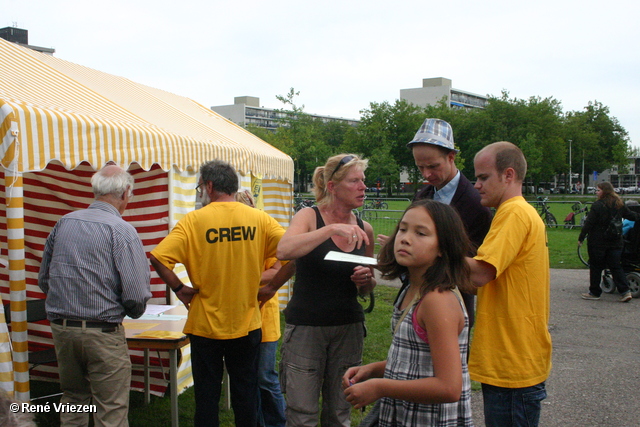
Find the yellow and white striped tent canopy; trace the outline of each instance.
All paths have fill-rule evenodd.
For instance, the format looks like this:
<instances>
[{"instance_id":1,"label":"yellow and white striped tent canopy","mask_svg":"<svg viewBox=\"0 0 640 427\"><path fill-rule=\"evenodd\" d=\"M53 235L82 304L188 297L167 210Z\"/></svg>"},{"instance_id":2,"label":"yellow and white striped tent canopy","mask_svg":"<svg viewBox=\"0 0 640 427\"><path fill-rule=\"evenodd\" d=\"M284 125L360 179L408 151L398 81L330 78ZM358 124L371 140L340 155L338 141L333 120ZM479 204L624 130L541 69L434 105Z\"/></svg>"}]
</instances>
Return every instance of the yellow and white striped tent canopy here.
<instances>
[{"instance_id":1,"label":"yellow and white striped tent canopy","mask_svg":"<svg viewBox=\"0 0 640 427\"><path fill-rule=\"evenodd\" d=\"M194 190L198 168L205 160L224 159L238 170L243 188L261 188L260 204L284 226L288 225L291 209L294 163L290 157L243 129L193 100L56 58L0 39L0 162L4 183L0 196L4 198L0 223L1 241L7 243L0 257L0 266L9 282L12 316L13 359L0 345L0 389L14 390L18 400L28 400L27 327L24 314L26 297L35 295L39 290L33 285L41 253L38 249L48 234L46 228L66 211L77 209L78 193L65 186L65 171L79 178L73 185L90 185L86 175L111 161L136 172L145 180L154 184L143 187L150 198L155 194L169 206L151 212L167 224L165 232L194 205ZM146 248L152 249L159 237L142 226L138 228ZM45 193L61 205L52 210L39 210L37 201ZM165 176L161 191L155 191L159 172ZM0 311L0 341L7 328L2 328L4 313ZM14 373L3 371L7 364L12 365ZM85 197L90 204L90 188ZM31 224L38 224L35 231L30 230ZM142 235L149 232L148 241Z\"/></svg>"},{"instance_id":2,"label":"yellow and white striped tent canopy","mask_svg":"<svg viewBox=\"0 0 640 427\"><path fill-rule=\"evenodd\" d=\"M3 113L3 140L0 157L5 168L11 159L6 156L11 140L5 136L6 117L13 115L13 120L19 123L22 136L16 134L21 146L19 169L24 172L44 169L51 159L57 159L72 170L83 160L101 167L108 159L124 165L135 162L147 171L156 162L166 172L175 166L180 170L196 170L203 161L218 157L227 160L243 175L253 174L293 182L293 162L290 157L209 109L189 99L56 58L0 39L0 101Z\"/></svg>"}]
</instances>

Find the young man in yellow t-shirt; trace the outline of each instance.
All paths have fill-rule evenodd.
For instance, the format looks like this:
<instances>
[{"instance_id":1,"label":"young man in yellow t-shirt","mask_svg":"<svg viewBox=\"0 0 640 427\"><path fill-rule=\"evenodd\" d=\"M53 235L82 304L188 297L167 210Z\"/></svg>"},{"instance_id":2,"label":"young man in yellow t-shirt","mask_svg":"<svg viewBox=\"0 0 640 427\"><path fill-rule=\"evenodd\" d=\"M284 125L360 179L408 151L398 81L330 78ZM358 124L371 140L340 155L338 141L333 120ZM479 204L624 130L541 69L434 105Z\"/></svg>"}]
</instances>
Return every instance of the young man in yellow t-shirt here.
<instances>
[{"instance_id":1,"label":"young man in yellow t-shirt","mask_svg":"<svg viewBox=\"0 0 640 427\"><path fill-rule=\"evenodd\" d=\"M469 368L471 378L482 384L486 426L538 426L542 401L546 396L545 382L551 370L551 339L548 329L550 299L549 262L545 226L535 210L522 196L522 185L526 170L526 159L518 147L508 142L498 142L485 147L477 153L474 162L477 181L475 187L479 192L484 206L497 208L490 230L474 258L468 258L474 283L479 287L476 314L476 324L470 353Z\"/></svg>"}]
</instances>

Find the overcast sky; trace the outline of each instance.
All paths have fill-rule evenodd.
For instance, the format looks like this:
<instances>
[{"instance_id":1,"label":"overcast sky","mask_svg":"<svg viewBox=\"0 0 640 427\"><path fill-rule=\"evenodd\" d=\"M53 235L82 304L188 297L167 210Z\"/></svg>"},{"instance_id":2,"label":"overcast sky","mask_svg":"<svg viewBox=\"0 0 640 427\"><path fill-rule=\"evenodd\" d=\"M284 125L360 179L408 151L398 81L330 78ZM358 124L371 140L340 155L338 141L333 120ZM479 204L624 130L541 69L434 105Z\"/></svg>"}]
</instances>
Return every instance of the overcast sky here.
<instances>
[{"instance_id":1,"label":"overcast sky","mask_svg":"<svg viewBox=\"0 0 640 427\"><path fill-rule=\"evenodd\" d=\"M56 57L116 75L193 99L206 106L232 104L235 96L256 96L264 107L281 108L275 96L286 94L292 86L301 93L296 102L308 112L355 119L371 102L396 101L401 89L422 87L422 78L441 77L451 78L454 88L484 95L498 95L505 89L513 97L526 99L532 96L553 97L561 102L564 112L582 110L591 100L603 103L628 131L633 146L640 146L640 29L640 2L628 0L591 1L565 0L520 2L511 0L465 1L378 1L327 0L315 3L298 0L251 0L229 1L207 0L113 0L105 2L86 0L0 0L2 15L0 27L13 26L29 30L29 44L54 48Z\"/></svg>"}]
</instances>

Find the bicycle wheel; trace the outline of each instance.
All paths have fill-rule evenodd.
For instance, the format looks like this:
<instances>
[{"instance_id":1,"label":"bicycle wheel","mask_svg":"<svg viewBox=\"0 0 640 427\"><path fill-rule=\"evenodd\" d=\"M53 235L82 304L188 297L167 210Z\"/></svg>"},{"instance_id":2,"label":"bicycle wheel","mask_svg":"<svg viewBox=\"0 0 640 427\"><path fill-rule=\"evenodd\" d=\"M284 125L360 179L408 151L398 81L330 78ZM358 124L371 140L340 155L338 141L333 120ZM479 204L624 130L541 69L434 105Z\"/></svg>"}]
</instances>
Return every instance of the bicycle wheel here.
<instances>
[{"instance_id":1,"label":"bicycle wheel","mask_svg":"<svg viewBox=\"0 0 640 427\"><path fill-rule=\"evenodd\" d=\"M555 217L551 212L547 212L545 218L546 225L551 228L556 228L557 226L557 221Z\"/></svg>"},{"instance_id":2,"label":"bicycle wheel","mask_svg":"<svg viewBox=\"0 0 640 427\"><path fill-rule=\"evenodd\" d=\"M388 208L388 204L385 202L381 202L380 205L380 209L387 210Z\"/></svg>"},{"instance_id":3,"label":"bicycle wheel","mask_svg":"<svg viewBox=\"0 0 640 427\"><path fill-rule=\"evenodd\" d=\"M588 259L588 255L586 239L585 240L582 245L577 247L577 254L580 260L584 265L588 267L589 266Z\"/></svg>"},{"instance_id":4,"label":"bicycle wheel","mask_svg":"<svg viewBox=\"0 0 640 427\"><path fill-rule=\"evenodd\" d=\"M360 295L358 296L360 304L364 307L363 308L364 313L370 313L373 311L375 304L375 298L373 290L372 292L367 295Z\"/></svg>"}]
</instances>

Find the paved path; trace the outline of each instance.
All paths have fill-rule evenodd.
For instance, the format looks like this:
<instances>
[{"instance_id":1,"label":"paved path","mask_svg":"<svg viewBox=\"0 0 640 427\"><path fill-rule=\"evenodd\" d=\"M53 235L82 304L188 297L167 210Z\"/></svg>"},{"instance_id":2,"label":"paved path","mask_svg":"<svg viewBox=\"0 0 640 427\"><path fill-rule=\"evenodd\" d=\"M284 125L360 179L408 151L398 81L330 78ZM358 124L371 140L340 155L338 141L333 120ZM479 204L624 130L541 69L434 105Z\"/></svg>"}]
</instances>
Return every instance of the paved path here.
<instances>
[{"instance_id":1,"label":"paved path","mask_svg":"<svg viewBox=\"0 0 640 427\"><path fill-rule=\"evenodd\" d=\"M603 294L600 301L585 301L580 298L580 294L588 289L588 270L572 270L552 269L551 274L551 304L550 327L553 343L553 368L547 383L548 398L543 403L540 426L561 427L609 426L622 427L640 426L640 409L638 402L640 395L640 299L635 299L628 303L618 303L619 294ZM484 427L481 391L473 392L474 419L477 427Z\"/></svg>"}]
</instances>

